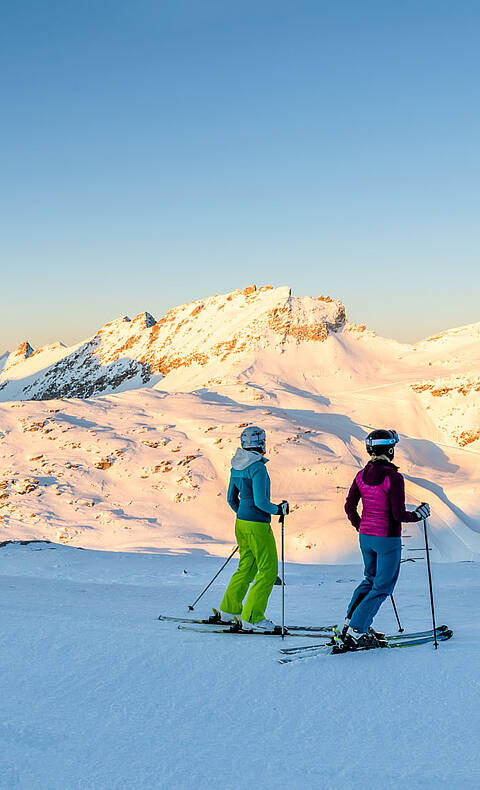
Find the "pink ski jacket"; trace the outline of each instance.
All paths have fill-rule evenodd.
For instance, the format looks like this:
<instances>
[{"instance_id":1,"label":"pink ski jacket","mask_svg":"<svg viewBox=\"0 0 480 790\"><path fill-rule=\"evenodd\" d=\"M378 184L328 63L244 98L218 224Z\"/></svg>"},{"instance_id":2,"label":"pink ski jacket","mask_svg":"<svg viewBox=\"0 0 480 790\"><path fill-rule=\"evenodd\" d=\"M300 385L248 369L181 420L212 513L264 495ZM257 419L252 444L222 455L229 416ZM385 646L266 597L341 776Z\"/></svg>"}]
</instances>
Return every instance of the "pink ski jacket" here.
<instances>
[{"instance_id":1,"label":"pink ski jacket","mask_svg":"<svg viewBox=\"0 0 480 790\"><path fill-rule=\"evenodd\" d=\"M397 537L401 536L401 522L415 522L419 520L417 513L407 511L405 505L405 492L404 479L394 464L383 461L370 461L356 476L350 488L345 504L345 511L352 525L361 533L374 536ZM362 500L362 513L360 517L357 509L360 499Z\"/></svg>"}]
</instances>

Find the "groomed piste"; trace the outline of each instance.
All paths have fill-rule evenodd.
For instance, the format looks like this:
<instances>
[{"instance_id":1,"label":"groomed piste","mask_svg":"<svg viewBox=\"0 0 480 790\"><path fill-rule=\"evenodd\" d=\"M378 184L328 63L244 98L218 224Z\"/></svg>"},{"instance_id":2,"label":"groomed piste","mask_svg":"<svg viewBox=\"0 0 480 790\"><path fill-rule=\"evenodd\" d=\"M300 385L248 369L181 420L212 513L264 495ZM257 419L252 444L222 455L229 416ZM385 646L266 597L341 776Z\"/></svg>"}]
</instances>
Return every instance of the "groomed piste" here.
<instances>
[{"instance_id":1,"label":"groomed piste","mask_svg":"<svg viewBox=\"0 0 480 790\"><path fill-rule=\"evenodd\" d=\"M281 641L265 637L241 638L180 632L175 624L157 620L160 611L188 616L187 606L218 568L219 558L193 551L180 554L83 551L54 544L26 544L0 548L2 612L2 754L0 758L0 786L10 789L45 788L167 788L171 790L210 787L242 790L261 776L261 790L276 790L281 780L286 787L359 788L428 788L472 786L478 774L477 733L480 720L477 689L480 655L477 607L480 590L480 566L476 563L443 563L433 565L439 618L455 626L455 637L434 650L431 644L409 650L377 650L335 657L314 657L283 666L279 664ZM346 597L359 577L359 565L320 566L287 564L287 613L289 622L331 622L342 616ZM425 563L404 563L395 594L405 630L419 630L430 627ZM375 624L389 633L397 630L393 611L386 601ZM209 614L224 586L225 578L219 578L207 595L201 613ZM269 611L277 622L280 614L280 587L273 588ZM283 647L298 645L302 640L286 638Z\"/></svg>"}]
</instances>

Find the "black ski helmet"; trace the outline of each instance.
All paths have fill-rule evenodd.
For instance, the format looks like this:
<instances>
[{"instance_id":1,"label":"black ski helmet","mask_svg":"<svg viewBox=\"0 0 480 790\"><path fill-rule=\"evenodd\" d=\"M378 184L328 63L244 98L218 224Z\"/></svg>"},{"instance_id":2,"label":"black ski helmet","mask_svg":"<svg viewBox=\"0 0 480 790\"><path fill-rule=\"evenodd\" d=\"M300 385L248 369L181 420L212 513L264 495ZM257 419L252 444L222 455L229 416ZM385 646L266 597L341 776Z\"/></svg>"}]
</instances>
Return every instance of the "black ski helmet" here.
<instances>
[{"instance_id":1,"label":"black ski helmet","mask_svg":"<svg viewBox=\"0 0 480 790\"><path fill-rule=\"evenodd\" d=\"M394 430L389 430L379 429L371 432L366 438L366 449L369 455L374 456L387 455L393 458L395 445L398 443L399 439L397 432Z\"/></svg>"}]
</instances>

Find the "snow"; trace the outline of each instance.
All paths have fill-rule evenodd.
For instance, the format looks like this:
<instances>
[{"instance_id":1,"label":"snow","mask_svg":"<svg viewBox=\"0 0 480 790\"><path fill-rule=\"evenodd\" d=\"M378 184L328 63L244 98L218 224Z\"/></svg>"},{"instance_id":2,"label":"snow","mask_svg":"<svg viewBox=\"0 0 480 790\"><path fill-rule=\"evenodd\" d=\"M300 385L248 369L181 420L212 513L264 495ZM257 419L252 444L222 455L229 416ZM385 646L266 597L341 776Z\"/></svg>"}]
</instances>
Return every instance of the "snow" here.
<instances>
[{"instance_id":1,"label":"snow","mask_svg":"<svg viewBox=\"0 0 480 790\"><path fill-rule=\"evenodd\" d=\"M346 322L342 302L293 296L288 288L262 288L217 295L173 310L157 322L147 313L115 319L76 347L50 346L24 357L23 346L0 361L0 540L52 541L1 546L2 750L0 757L0 790L220 790L320 788L350 790L478 787L479 667L480 517L479 324L448 331L413 345L398 343ZM289 499L292 509L286 523L287 622L339 623L361 572L357 536L344 517L343 504L352 479L365 462L364 436L374 427L394 427L401 436L395 459L405 477L408 507L428 500L433 511L429 523L438 620L454 628L454 638L435 651L429 646L307 660L280 666L277 639L190 633L157 619L160 613L183 615L234 547L233 516L225 500L231 458L245 424L260 424L266 430L273 500ZM431 625L421 528L409 524L404 530L404 562L395 598L406 631L423 630ZM202 616L218 603L234 560L196 608ZM386 601L375 623L380 630L395 631L393 611ZM274 587L267 615L280 621L280 588Z\"/></svg>"},{"instance_id":2,"label":"snow","mask_svg":"<svg viewBox=\"0 0 480 790\"><path fill-rule=\"evenodd\" d=\"M244 423L260 424L266 429L273 501L290 500L292 507L286 546L293 561L330 563L356 561L355 537L344 515L343 506L348 486L365 460L364 437L374 423L396 427L402 437L395 458L406 478L407 502L411 508L426 500L432 507L432 556L437 560L467 560L480 558L480 475L477 450L444 442L412 389L394 385L350 391L302 384L294 369L289 378L254 371L248 380L190 393L169 393L156 389L145 389L84 400L0 403L0 539L45 538L87 548L136 551L201 549L225 557L230 551L232 514L225 500L230 464ZM339 350L338 336L331 339L334 354Z\"/></svg>"},{"instance_id":3,"label":"snow","mask_svg":"<svg viewBox=\"0 0 480 790\"><path fill-rule=\"evenodd\" d=\"M126 315L111 321L82 343L69 348L45 347L25 358L24 343L8 357L4 371L0 371L0 400L63 397L87 397L116 390L121 386L135 389L148 383L150 387L170 374L169 386L182 389L202 386L221 371L235 375L251 362L259 348L272 347L279 352L289 336L298 340L324 339L329 331L342 327L345 320L343 304L330 298L292 297L289 287L253 287L175 307L157 322L148 312L141 313L131 320Z\"/></svg>"},{"instance_id":4,"label":"snow","mask_svg":"<svg viewBox=\"0 0 480 790\"><path fill-rule=\"evenodd\" d=\"M438 621L453 627L455 637L435 650L430 646L344 656L312 658L283 666L277 663L280 640L267 637L241 637L183 632L156 619L161 612L185 616L187 607L218 569L220 560L198 550L179 554L82 551L69 546L33 543L25 546L7 545L0 550L2 611L0 636L2 652L1 695L2 701L0 786L6 790L186 790L197 788L219 790L323 788L334 790L461 788L479 786L478 728L480 724L478 599L480 591L479 563L433 563ZM287 621L326 623L340 620L361 571L358 565L319 566L288 564L286 576ZM425 564L404 562L395 598L404 627L411 631L430 627L430 618ZM218 602L234 560L196 608L201 615ZM391 632L395 630L394 614L387 600L377 616L376 626ZM267 614L280 621L280 588L274 588ZM287 644L302 645L302 639L289 637Z\"/></svg>"}]
</instances>

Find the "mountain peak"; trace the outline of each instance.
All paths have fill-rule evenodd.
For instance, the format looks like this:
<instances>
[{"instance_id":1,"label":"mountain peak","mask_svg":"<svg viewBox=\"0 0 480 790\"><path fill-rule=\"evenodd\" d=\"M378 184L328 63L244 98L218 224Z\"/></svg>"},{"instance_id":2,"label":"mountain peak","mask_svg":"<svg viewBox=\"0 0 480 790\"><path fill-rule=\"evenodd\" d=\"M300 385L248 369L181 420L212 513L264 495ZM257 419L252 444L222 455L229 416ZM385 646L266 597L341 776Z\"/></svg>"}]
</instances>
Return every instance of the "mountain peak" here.
<instances>
[{"instance_id":1,"label":"mountain peak","mask_svg":"<svg viewBox=\"0 0 480 790\"><path fill-rule=\"evenodd\" d=\"M28 341L23 341L25 342L21 343L13 353L14 354L19 357L27 358L34 353L34 349L29 343Z\"/></svg>"},{"instance_id":2,"label":"mountain peak","mask_svg":"<svg viewBox=\"0 0 480 790\"><path fill-rule=\"evenodd\" d=\"M345 310L342 303L327 296L311 297L293 297L290 287L257 286L253 284L226 294L220 294L173 308L157 322L149 312L139 313L133 320L125 315L107 323L91 338L79 346L66 350L62 358L56 357L54 364L41 365L42 350L35 353L39 357L36 375L30 367L28 382L23 385L20 398L43 399L62 397L86 397L114 390L152 385L170 375L179 389L205 386L212 377L218 377L220 365L221 377L234 379L253 363L260 352L268 350L280 354L288 347L325 341L330 333L339 331L345 325ZM26 359L34 350L27 344L23 344L10 357L18 362ZM8 376L1 375L5 397L8 391ZM21 378L16 374L17 386L21 386Z\"/></svg>"},{"instance_id":3,"label":"mountain peak","mask_svg":"<svg viewBox=\"0 0 480 790\"><path fill-rule=\"evenodd\" d=\"M33 348L28 341L24 341L12 352L8 356L6 363L2 371L4 371L22 362L30 357L34 352Z\"/></svg>"},{"instance_id":4,"label":"mountain peak","mask_svg":"<svg viewBox=\"0 0 480 790\"><path fill-rule=\"evenodd\" d=\"M150 313L146 312L141 312L133 319L132 323L141 326L145 328L150 328L156 324L156 320Z\"/></svg>"}]
</instances>

